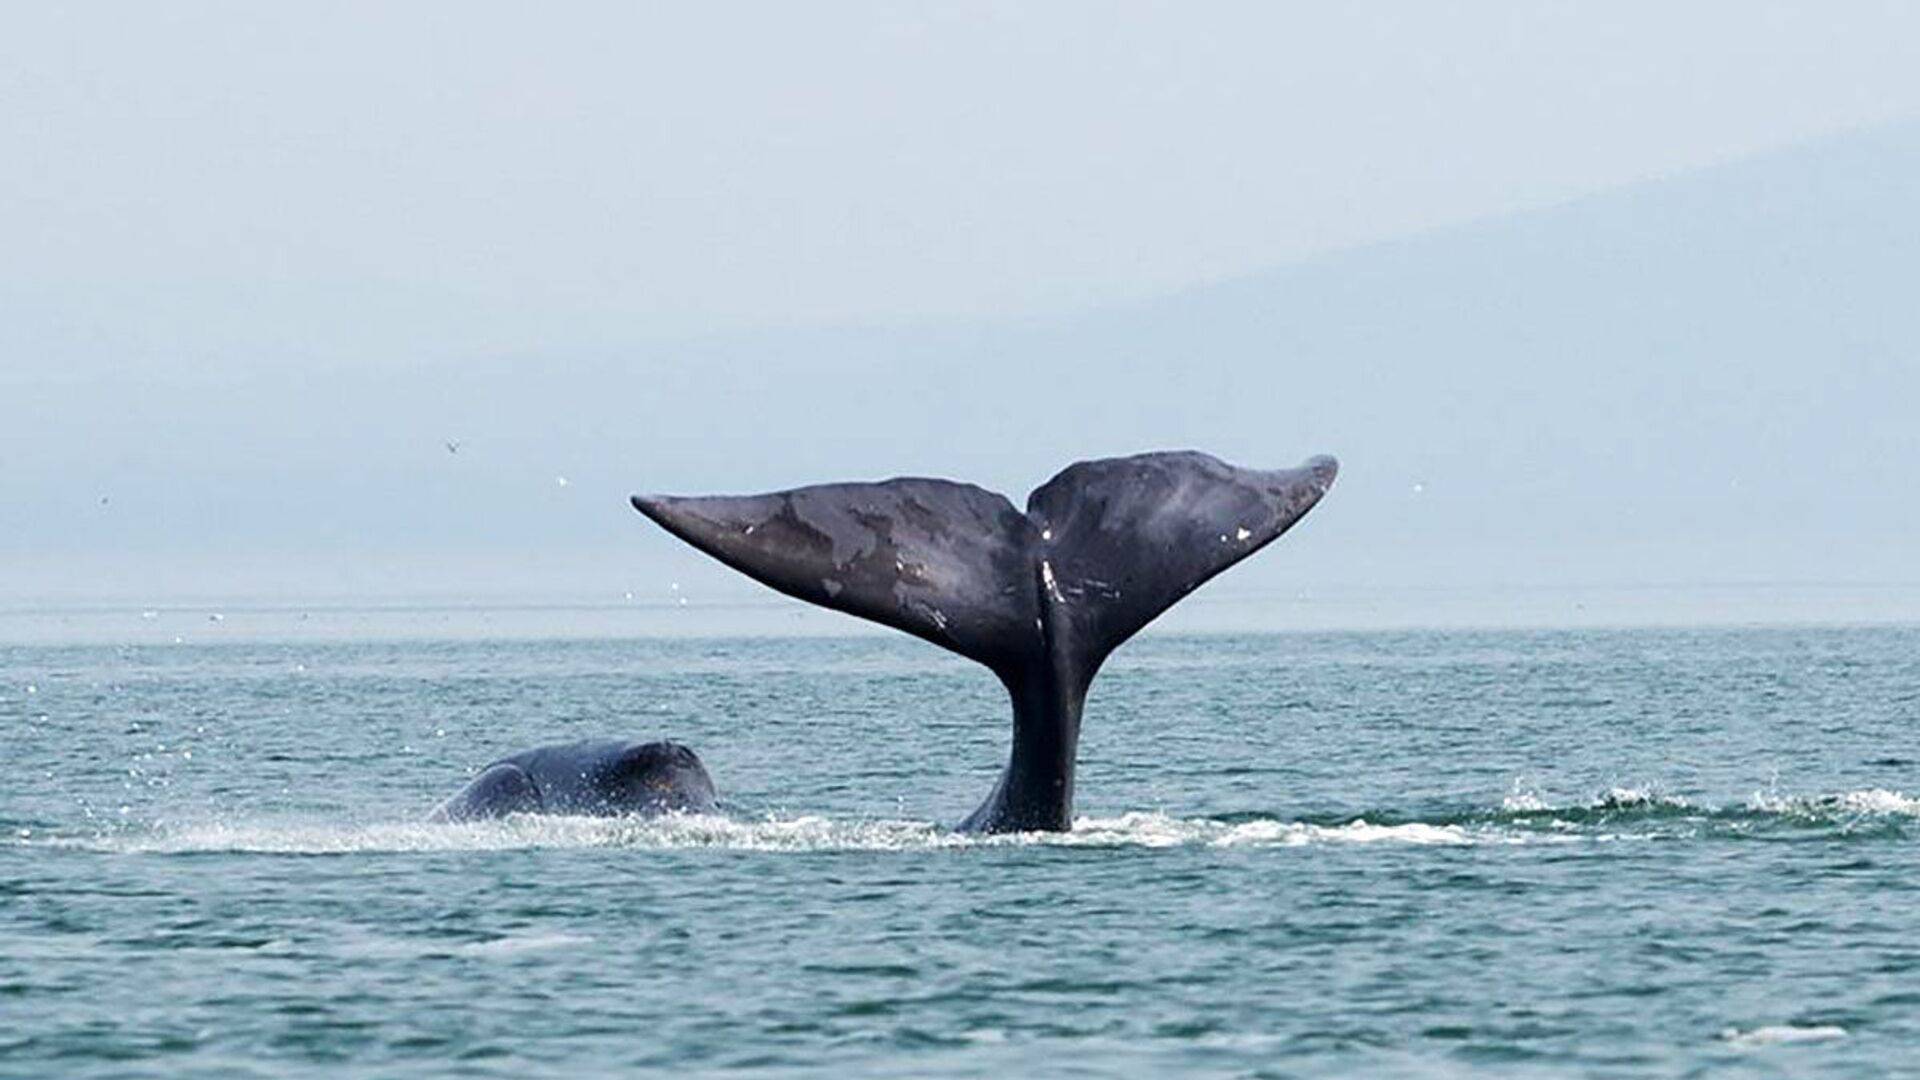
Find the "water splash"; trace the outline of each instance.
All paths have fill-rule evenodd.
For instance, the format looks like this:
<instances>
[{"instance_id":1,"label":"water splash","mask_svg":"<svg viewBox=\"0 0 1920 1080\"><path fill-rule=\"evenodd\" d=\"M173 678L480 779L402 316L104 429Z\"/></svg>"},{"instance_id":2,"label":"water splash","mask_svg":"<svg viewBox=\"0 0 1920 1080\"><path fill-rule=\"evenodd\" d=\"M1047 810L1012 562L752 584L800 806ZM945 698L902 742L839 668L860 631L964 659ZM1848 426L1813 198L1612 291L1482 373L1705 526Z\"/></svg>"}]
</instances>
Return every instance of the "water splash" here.
<instances>
[{"instance_id":1,"label":"water splash","mask_svg":"<svg viewBox=\"0 0 1920 1080\"><path fill-rule=\"evenodd\" d=\"M463 823L400 822L363 824L258 821L210 822L104 834L89 838L46 838L34 843L126 854L234 853L292 855L613 848L661 851L699 849L748 852L919 851L971 848L1054 847L1058 848L1291 847L1319 844L1470 844L1480 838L1462 825L1375 824L1362 819L1331 825L1269 819L1233 822L1141 812L1109 818L1080 818L1069 833L962 834L930 822L895 820L837 820L816 816L746 819L693 815L645 819L517 815L494 821Z\"/></svg>"},{"instance_id":2,"label":"water splash","mask_svg":"<svg viewBox=\"0 0 1920 1080\"><path fill-rule=\"evenodd\" d=\"M567 933L531 933L516 935L509 935L491 940L471 942L459 947L457 951L465 955L485 957L502 957L567 948L591 943L593 939L587 936Z\"/></svg>"},{"instance_id":3,"label":"water splash","mask_svg":"<svg viewBox=\"0 0 1920 1080\"><path fill-rule=\"evenodd\" d=\"M1884 789L1866 789L1829 794L1785 795L1774 792L1756 792L1743 803L1715 805L1643 788L1612 788L1584 801L1557 803L1534 792L1517 792L1504 798L1496 815L1465 815L1463 821L1501 823L1518 828L1578 830L1600 825L1646 831L1668 826L1685 830L1738 833L1769 829L1833 830L1843 834L1865 829L1899 829L1907 819L1920 817L1920 799Z\"/></svg>"},{"instance_id":4,"label":"water splash","mask_svg":"<svg viewBox=\"0 0 1920 1080\"><path fill-rule=\"evenodd\" d=\"M1784 796L1769 792L1755 792L1746 806L1757 813L1816 818L1840 815L1920 817L1920 800L1897 792L1876 788L1819 796Z\"/></svg>"},{"instance_id":5,"label":"water splash","mask_svg":"<svg viewBox=\"0 0 1920 1080\"><path fill-rule=\"evenodd\" d=\"M83 837L22 828L4 840L16 845L81 849L120 854L232 853L302 855L608 848L665 851L701 849L744 852L921 851L1005 848L1289 848L1321 845L1460 846L1643 840L1736 839L1751 835L1903 836L1905 821L1920 816L1920 799L1880 788L1812 796L1756 795L1745 803L1719 807L1637 789L1619 787L1580 803L1557 805L1534 793L1508 795L1497 808L1408 820L1388 811L1333 821L1306 821L1267 816L1244 818L1179 817L1153 811L1076 819L1072 832L971 835L928 821L769 815L754 817L690 815L655 818L605 818L516 815L500 820L464 823L392 822L356 823L265 818L117 827Z\"/></svg>"},{"instance_id":6,"label":"water splash","mask_svg":"<svg viewBox=\"0 0 1920 1080\"><path fill-rule=\"evenodd\" d=\"M1721 1039L1732 1046L1745 1049L1772 1045L1822 1042L1847 1038L1850 1034L1846 1028L1836 1025L1789 1025L1764 1026L1748 1030L1729 1028L1721 1033Z\"/></svg>"}]
</instances>

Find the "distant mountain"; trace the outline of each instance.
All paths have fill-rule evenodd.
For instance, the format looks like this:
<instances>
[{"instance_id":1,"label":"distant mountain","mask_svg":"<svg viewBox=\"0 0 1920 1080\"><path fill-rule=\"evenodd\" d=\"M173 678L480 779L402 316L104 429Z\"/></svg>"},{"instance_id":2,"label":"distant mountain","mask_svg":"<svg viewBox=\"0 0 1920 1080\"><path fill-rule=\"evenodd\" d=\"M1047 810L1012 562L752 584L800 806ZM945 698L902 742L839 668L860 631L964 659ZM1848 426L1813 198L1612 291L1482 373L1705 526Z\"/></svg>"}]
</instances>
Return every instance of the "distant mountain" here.
<instances>
[{"instance_id":1,"label":"distant mountain","mask_svg":"<svg viewBox=\"0 0 1920 1080\"><path fill-rule=\"evenodd\" d=\"M760 489L826 479L928 472L977 480L1017 498L1072 458L1156 447L1195 446L1239 462L1286 464L1329 450L1345 465L1336 493L1273 555L1228 578L1242 588L1293 588L1323 580L1384 584L1919 580L1920 446L1920 123L1837 137L1530 213L1323 257L1148 302L1023 323L796 331L497 358L374 376L317 362L306 375L10 386L12 429L0 438L0 545L18 553L493 552L532 563L552 552L590 553L597 566L682 568L681 554L624 508L628 490Z\"/></svg>"}]
</instances>

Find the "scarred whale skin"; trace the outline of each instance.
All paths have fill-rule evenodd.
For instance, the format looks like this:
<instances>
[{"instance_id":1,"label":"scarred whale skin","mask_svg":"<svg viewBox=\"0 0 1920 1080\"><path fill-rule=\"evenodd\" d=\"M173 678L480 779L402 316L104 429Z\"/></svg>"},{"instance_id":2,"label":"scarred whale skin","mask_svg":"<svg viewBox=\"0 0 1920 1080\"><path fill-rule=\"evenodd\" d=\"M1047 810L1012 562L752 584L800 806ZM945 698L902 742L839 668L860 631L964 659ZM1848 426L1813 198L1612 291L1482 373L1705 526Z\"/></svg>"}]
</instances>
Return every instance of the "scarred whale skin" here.
<instances>
[{"instance_id":1,"label":"scarred whale skin","mask_svg":"<svg viewBox=\"0 0 1920 1080\"><path fill-rule=\"evenodd\" d=\"M588 741L537 747L491 763L464 788L431 812L428 820L456 822L498 818L517 813L604 816L715 812L715 786L699 758L690 748L672 741Z\"/></svg>"},{"instance_id":2,"label":"scarred whale skin","mask_svg":"<svg viewBox=\"0 0 1920 1080\"><path fill-rule=\"evenodd\" d=\"M960 828L971 831L1065 830L1071 826L1075 760L1085 695L1106 656L1133 634L1201 584L1280 537L1324 497L1339 471L1333 457L1315 457L1292 469L1260 470L1235 467L1198 451L1175 451L1078 462L1030 493L1024 513L1002 496L970 484L927 478L828 484L748 496L633 496L634 507L687 543L776 590L815 604L895 627L986 665L1006 685L1014 710L1010 758L995 789Z\"/></svg>"}]
</instances>

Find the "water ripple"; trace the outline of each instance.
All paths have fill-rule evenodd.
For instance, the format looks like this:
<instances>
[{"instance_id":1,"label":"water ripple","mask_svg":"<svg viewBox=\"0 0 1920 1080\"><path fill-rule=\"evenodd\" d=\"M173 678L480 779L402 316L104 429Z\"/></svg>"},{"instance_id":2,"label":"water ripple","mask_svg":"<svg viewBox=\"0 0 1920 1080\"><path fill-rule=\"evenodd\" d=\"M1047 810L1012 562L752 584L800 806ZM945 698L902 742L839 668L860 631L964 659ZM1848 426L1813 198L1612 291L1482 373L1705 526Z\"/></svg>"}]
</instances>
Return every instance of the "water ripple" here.
<instances>
[{"instance_id":1,"label":"water ripple","mask_svg":"<svg viewBox=\"0 0 1920 1080\"><path fill-rule=\"evenodd\" d=\"M85 849L123 854L237 853L295 855L516 850L550 848L703 849L746 852L890 852L1007 848L1243 848L1362 844L1465 846L1672 836L1674 824L1691 827L1690 835L1737 837L1776 827L1839 837L1874 830L1902 836L1901 823L1920 816L1920 799L1880 788L1804 797L1759 793L1743 805L1698 806L1683 798L1630 789L1612 789L1583 804L1553 805L1533 795L1508 796L1499 808L1408 821L1384 810L1329 823L1257 816L1226 819L1143 812L1077 819L1073 831L980 835L958 833L934 822L903 820L841 820L816 815L743 818L708 815L624 818L517 815L495 821L452 824L412 821L351 824L322 821L238 820L120 829L83 837L31 834L13 837L14 845Z\"/></svg>"}]
</instances>

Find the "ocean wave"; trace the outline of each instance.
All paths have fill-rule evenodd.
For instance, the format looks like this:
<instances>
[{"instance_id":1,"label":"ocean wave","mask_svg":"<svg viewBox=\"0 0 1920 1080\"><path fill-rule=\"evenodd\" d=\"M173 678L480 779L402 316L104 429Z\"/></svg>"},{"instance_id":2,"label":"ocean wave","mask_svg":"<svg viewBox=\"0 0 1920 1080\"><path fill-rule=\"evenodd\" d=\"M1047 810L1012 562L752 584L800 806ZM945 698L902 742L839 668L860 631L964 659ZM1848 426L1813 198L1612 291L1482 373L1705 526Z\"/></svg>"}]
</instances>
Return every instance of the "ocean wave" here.
<instances>
[{"instance_id":1,"label":"ocean wave","mask_svg":"<svg viewBox=\"0 0 1920 1080\"><path fill-rule=\"evenodd\" d=\"M1649 789L1614 786L1581 803L1571 804L1554 804L1535 792L1515 792L1502 800L1502 811L1513 816L1583 814L1661 814L1692 811L1696 806L1683 797L1670 795Z\"/></svg>"},{"instance_id":2,"label":"ocean wave","mask_svg":"<svg viewBox=\"0 0 1920 1080\"><path fill-rule=\"evenodd\" d=\"M458 947L458 952L465 955L488 957L501 957L569 948L592 943L593 939L587 936L565 933L529 933L505 936L489 940L470 942Z\"/></svg>"},{"instance_id":3,"label":"ocean wave","mask_svg":"<svg viewBox=\"0 0 1920 1080\"><path fill-rule=\"evenodd\" d=\"M237 853L278 855L490 851L548 848L703 849L754 852L891 851L1024 847L1081 848L1279 848L1323 845L1456 846L1813 835L1905 836L1905 822L1920 815L1920 799L1880 788L1801 797L1758 792L1745 803L1717 806L1638 788L1613 788L1582 802L1555 803L1533 792L1509 795L1498 808L1408 817L1387 810L1316 822L1276 816L1180 817L1154 811L1078 818L1071 831L973 835L924 821L769 815L760 816L678 815L656 818L611 818L517 815L498 820L454 824L417 821L358 823L261 819L171 823L78 836L51 830L21 830L9 840L16 845L77 848L125 854Z\"/></svg>"},{"instance_id":4,"label":"ocean wave","mask_svg":"<svg viewBox=\"0 0 1920 1080\"><path fill-rule=\"evenodd\" d=\"M1462 820L1500 822L1522 827L1576 828L1595 825L1622 826L1654 826L1666 823L1746 827L1775 825L1801 827L1836 826L1842 828L1898 826L1903 819L1920 817L1920 799L1884 789L1865 789L1828 794L1785 795L1774 792L1756 792L1743 803L1715 805L1643 788L1611 788L1583 802L1556 803L1534 792L1516 792L1503 799L1499 813L1483 816L1467 815Z\"/></svg>"},{"instance_id":5,"label":"ocean wave","mask_svg":"<svg viewBox=\"0 0 1920 1080\"><path fill-rule=\"evenodd\" d=\"M1782 796L1775 793L1755 792L1746 807L1755 813L1812 818L1822 818L1840 815L1898 817L1920 817L1920 799L1878 788L1815 796Z\"/></svg>"},{"instance_id":6,"label":"ocean wave","mask_svg":"<svg viewBox=\"0 0 1920 1080\"><path fill-rule=\"evenodd\" d=\"M1772 1045L1821 1042L1847 1038L1850 1034L1846 1028L1836 1025L1789 1025L1763 1026L1746 1030L1728 1028L1721 1033L1722 1040L1735 1047L1752 1048Z\"/></svg>"},{"instance_id":7,"label":"ocean wave","mask_svg":"<svg viewBox=\"0 0 1920 1080\"><path fill-rule=\"evenodd\" d=\"M33 843L133 854L223 853L293 855L512 850L546 848L708 849L753 852L901 851L959 848L1052 847L1064 848L1289 847L1319 844L1465 845L1482 838L1463 826L1420 823L1376 824L1361 818L1336 825L1264 819L1233 821L1140 812L1105 818L1079 818L1072 831L978 835L959 833L929 822L886 820L837 820L816 816L745 819L699 815L652 818L603 818L519 815L492 821L464 823L393 822L354 825L312 822L210 822L113 833L87 838L45 838Z\"/></svg>"}]
</instances>

